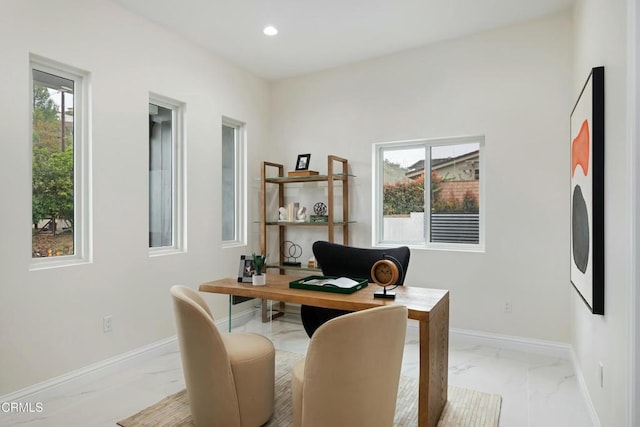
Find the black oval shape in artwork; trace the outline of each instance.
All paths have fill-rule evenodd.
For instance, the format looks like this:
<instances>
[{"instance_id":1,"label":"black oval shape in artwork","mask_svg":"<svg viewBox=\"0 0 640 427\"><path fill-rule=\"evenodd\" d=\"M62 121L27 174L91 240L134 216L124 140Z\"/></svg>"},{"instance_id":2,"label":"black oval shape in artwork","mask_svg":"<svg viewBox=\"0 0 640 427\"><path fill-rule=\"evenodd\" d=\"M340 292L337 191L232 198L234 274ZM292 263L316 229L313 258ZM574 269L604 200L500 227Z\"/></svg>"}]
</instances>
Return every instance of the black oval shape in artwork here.
<instances>
[{"instance_id":1,"label":"black oval shape in artwork","mask_svg":"<svg viewBox=\"0 0 640 427\"><path fill-rule=\"evenodd\" d=\"M580 185L576 185L573 192L572 221L572 231L573 257L575 265L582 273L586 272L589 259L589 248L590 234L588 212Z\"/></svg>"}]
</instances>

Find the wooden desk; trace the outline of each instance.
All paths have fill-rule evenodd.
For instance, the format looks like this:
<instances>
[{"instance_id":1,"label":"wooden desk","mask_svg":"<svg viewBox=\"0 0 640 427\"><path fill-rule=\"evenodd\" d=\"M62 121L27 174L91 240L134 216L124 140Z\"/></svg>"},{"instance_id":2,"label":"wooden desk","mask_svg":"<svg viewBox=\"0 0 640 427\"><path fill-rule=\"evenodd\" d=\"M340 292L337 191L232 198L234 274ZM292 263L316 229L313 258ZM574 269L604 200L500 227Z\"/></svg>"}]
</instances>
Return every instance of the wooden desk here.
<instances>
[{"instance_id":1,"label":"wooden desk","mask_svg":"<svg viewBox=\"0 0 640 427\"><path fill-rule=\"evenodd\" d=\"M374 299L373 294L378 288L375 284L351 294L342 294L289 288L289 282L300 277L280 275L267 275L267 286L255 286L245 283L238 283L234 277L200 284L199 291L242 296L323 307L355 311L384 305L397 304L405 305L408 309L408 317L419 322L419 409L418 418L420 427L436 427L447 399L448 373L449 294L447 290L402 286L395 289L396 300Z\"/></svg>"}]
</instances>

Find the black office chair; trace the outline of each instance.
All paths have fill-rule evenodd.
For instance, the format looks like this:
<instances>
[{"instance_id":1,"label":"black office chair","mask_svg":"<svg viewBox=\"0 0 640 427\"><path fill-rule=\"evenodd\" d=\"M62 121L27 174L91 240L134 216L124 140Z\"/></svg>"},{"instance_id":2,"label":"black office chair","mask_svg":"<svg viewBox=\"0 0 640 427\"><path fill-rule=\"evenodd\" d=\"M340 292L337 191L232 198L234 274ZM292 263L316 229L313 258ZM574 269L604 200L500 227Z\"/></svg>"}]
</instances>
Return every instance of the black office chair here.
<instances>
[{"instance_id":1,"label":"black office chair","mask_svg":"<svg viewBox=\"0 0 640 427\"><path fill-rule=\"evenodd\" d=\"M394 248L382 249L359 248L322 241L316 241L313 245L313 252L324 276L342 276L356 278L366 278L372 283L371 268L375 262L386 257L397 260L401 268L400 274L396 285L403 285L410 258L410 250L406 246ZM310 338L317 328L330 319L349 313L349 311L302 305L301 310L301 318L306 332Z\"/></svg>"}]
</instances>

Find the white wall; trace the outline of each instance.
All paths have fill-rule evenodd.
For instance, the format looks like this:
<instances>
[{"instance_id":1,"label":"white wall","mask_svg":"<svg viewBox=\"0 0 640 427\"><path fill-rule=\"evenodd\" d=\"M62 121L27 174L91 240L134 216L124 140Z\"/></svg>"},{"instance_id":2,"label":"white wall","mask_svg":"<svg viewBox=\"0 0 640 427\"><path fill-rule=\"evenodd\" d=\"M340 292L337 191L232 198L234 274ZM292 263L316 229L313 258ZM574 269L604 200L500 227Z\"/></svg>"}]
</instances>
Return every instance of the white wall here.
<instances>
[{"instance_id":1,"label":"white wall","mask_svg":"<svg viewBox=\"0 0 640 427\"><path fill-rule=\"evenodd\" d=\"M630 169L630 147L632 142L627 133L627 96L631 95L627 88L627 2L623 0L581 0L576 4L575 19L575 36L573 98L576 100L592 66L605 66L605 316L591 315L575 291L571 294L573 328L572 343L593 403L603 426L629 426L630 351L629 338L631 317L629 308L631 292L631 230L630 215L632 192ZM599 373L599 361L604 364L604 386L600 388Z\"/></svg>"},{"instance_id":2,"label":"white wall","mask_svg":"<svg viewBox=\"0 0 640 427\"><path fill-rule=\"evenodd\" d=\"M630 272L627 243L630 227L629 141L626 136L625 0L580 0L575 14L568 13L270 85L104 0L37 0L4 4L0 20L0 78L2 82L0 168L3 172L1 223L10 225L0 241L0 395L168 337L175 332L168 288L176 282L193 286L213 278L236 275L238 255L257 249L255 218L258 185L253 181L261 159L281 162L292 171L297 153L312 153L311 169L325 171L326 153L348 157L354 174L351 211L358 223L353 227L351 244L368 247L371 241L371 143L384 141L477 134L486 135L486 253L468 253L413 250L407 283L451 289L452 327L559 341L571 340L602 425L626 425L629 405L628 355ZM30 193L29 52L91 71L92 94L93 264L30 272ZM568 274L568 116L590 66L606 66L606 240L606 316L591 316L570 286ZM187 103L188 253L158 258L148 258L147 104L149 91ZM222 114L248 123L249 247L220 249L220 119ZM216 315L226 312L226 297L209 297ZM102 334L102 316L113 314L114 332ZM599 360L605 364L605 387L600 389L597 377ZM513 314L501 314L505 298L512 300Z\"/></svg>"},{"instance_id":3,"label":"white wall","mask_svg":"<svg viewBox=\"0 0 640 427\"><path fill-rule=\"evenodd\" d=\"M406 284L446 288L451 290L451 327L542 339L568 342L570 337L569 302L571 291L568 274L568 153L569 115L572 105L572 19L568 12L533 22L408 51L353 65L274 83L272 94L273 128L271 138L274 148L268 159L293 167L296 153L312 153L311 168L326 171L324 155L333 154L348 158L354 175L351 208L352 216L358 223L353 227L351 244L368 247L371 243L371 214L372 144L377 142L468 135L486 135L486 145L486 249L485 253L413 250ZM513 314L503 314L503 306L506 299L512 300Z\"/></svg>"},{"instance_id":4,"label":"white wall","mask_svg":"<svg viewBox=\"0 0 640 427\"><path fill-rule=\"evenodd\" d=\"M0 223L7 224L0 242L0 395L10 392L148 344L175 334L173 313L168 289L177 282L194 287L205 280L236 275L239 256L254 247L221 250L220 173L221 116L231 117L247 123L249 171L258 171L258 160L263 158L267 129L269 89L267 83L104 0L36 0L25 2L3 2L0 18L0 78L2 82L0 166L2 173ZM30 272L30 166L31 158L29 53L35 53L91 72L93 236L94 262L87 265ZM148 103L149 91L186 103L187 153L187 253L150 258L148 254ZM226 297L209 297L216 315L226 313ZM102 334L102 317L113 315L113 333ZM255 201L250 199L250 209L256 210Z\"/></svg>"}]
</instances>

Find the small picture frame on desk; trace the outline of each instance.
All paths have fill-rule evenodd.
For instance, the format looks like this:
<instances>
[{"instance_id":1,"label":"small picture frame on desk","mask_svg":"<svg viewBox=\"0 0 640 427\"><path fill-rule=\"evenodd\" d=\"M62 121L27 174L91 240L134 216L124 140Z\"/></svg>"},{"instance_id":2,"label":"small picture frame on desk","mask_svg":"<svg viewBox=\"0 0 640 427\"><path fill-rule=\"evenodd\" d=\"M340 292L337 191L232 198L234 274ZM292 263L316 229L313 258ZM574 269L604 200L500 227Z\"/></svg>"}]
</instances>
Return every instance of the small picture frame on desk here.
<instances>
[{"instance_id":1,"label":"small picture frame on desk","mask_svg":"<svg viewBox=\"0 0 640 427\"><path fill-rule=\"evenodd\" d=\"M240 283L252 283L252 276L254 271L252 261L252 256L245 255L241 255L240 259L238 276L237 281ZM246 297L242 296L232 295L232 303L233 305L241 303L252 299L254 298Z\"/></svg>"},{"instance_id":2,"label":"small picture frame on desk","mask_svg":"<svg viewBox=\"0 0 640 427\"><path fill-rule=\"evenodd\" d=\"M297 158L295 170L297 171L302 170L308 170L309 168L310 158L311 154L299 154Z\"/></svg>"},{"instance_id":3,"label":"small picture frame on desk","mask_svg":"<svg viewBox=\"0 0 640 427\"><path fill-rule=\"evenodd\" d=\"M253 269L252 258L253 257L245 255L241 255L240 260L238 276L237 282L250 283L252 282Z\"/></svg>"}]
</instances>

